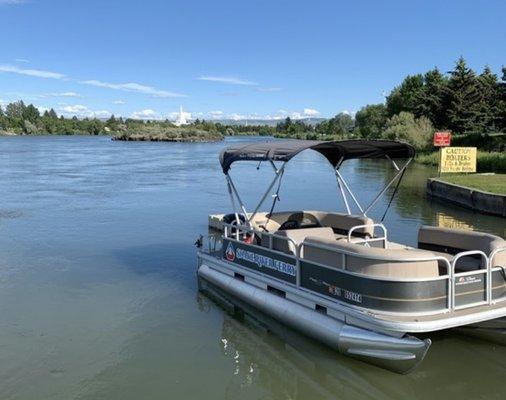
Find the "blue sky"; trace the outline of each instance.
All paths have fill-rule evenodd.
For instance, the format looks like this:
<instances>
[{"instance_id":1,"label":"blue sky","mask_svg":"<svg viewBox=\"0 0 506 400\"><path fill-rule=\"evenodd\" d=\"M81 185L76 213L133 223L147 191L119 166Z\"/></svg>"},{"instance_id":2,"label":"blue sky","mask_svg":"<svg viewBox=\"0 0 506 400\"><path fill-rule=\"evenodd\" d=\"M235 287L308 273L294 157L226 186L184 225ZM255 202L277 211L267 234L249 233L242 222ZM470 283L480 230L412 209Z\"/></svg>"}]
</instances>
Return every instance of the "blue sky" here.
<instances>
[{"instance_id":1,"label":"blue sky","mask_svg":"<svg viewBox=\"0 0 506 400\"><path fill-rule=\"evenodd\" d=\"M356 112L362 105L384 101L383 94L393 88L405 75L425 71L435 66L447 72L462 54L473 68L481 70L486 63L497 73L506 61L506 1L317 1L247 1L75 0L0 0L0 102L22 99L43 108L52 107L64 115L95 116L117 115L155 118L172 117L181 105L196 118L233 118L246 117L271 118L311 116L330 117L342 111Z\"/></svg>"}]
</instances>

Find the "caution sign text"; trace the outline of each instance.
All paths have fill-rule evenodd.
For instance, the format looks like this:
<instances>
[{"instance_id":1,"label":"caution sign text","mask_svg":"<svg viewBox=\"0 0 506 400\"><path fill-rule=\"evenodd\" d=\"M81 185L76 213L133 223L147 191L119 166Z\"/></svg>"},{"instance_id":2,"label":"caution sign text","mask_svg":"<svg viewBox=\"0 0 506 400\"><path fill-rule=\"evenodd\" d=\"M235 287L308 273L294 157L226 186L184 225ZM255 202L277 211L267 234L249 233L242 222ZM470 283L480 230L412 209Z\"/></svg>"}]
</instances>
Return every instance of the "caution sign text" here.
<instances>
[{"instance_id":1,"label":"caution sign text","mask_svg":"<svg viewBox=\"0 0 506 400\"><path fill-rule=\"evenodd\" d=\"M469 173L476 172L476 159L477 149L474 147L445 147L441 149L441 164L440 168L442 173Z\"/></svg>"}]
</instances>

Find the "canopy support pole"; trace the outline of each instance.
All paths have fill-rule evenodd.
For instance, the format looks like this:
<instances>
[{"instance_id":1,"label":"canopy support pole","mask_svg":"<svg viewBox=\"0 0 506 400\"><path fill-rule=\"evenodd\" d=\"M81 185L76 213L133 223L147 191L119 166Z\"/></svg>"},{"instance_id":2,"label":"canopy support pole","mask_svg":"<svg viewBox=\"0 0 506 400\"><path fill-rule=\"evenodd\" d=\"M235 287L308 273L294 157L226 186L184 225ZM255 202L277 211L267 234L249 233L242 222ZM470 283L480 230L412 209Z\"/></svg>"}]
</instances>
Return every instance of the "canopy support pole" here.
<instances>
[{"instance_id":1,"label":"canopy support pole","mask_svg":"<svg viewBox=\"0 0 506 400\"><path fill-rule=\"evenodd\" d=\"M398 177L402 175L403 171L405 170L412 160L414 158L410 158L405 164L404 166L399 169L397 173L381 191L373 200L363 213L364 217L368 211L372 208L388 189L395 181Z\"/></svg>"},{"instance_id":2,"label":"canopy support pole","mask_svg":"<svg viewBox=\"0 0 506 400\"><path fill-rule=\"evenodd\" d=\"M249 221L247 216L247 212L243 203L231 178L228 173L226 175L228 184L230 188L231 188L237 199L239 203L245 218L249 226ZM235 212L236 210L235 203L233 199L232 192L230 192L231 198L232 196L232 201L234 209ZM239 226L240 223L239 218L236 211L236 219Z\"/></svg>"},{"instance_id":3,"label":"canopy support pole","mask_svg":"<svg viewBox=\"0 0 506 400\"><path fill-rule=\"evenodd\" d=\"M387 155L385 155L387 159L391 161L395 169L398 171L400 170L396 162Z\"/></svg>"},{"instance_id":4,"label":"canopy support pole","mask_svg":"<svg viewBox=\"0 0 506 400\"><path fill-rule=\"evenodd\" d=\"M260 208L276 183L282 174L284 170L286 163L286 162L281 166L282 167L278 169L277 170L273 162L272 164L275 169L275 176L273 180L264 194L254 211L248 221L249 222L251 222L258 212Z\"/></svg>"},{"instance_id":5,"label":"canopy support pole","mask_svg":"<svg viewBox=\"0 0 506 400\"><path fill-rule=\"evenodd\" d=\"M351 211L348 203L345 191L338 175L337 174L337 169L336 172L336 178L339 190L340 190L343 200L345 206L347 211L348 215L351 215Z\"/></svg>"},{"instance_id":6,"label":"canopy support pole","mask_svg":"<svg viewBox=\"0 0 506 400\"><path fill-rule=\"evenodd\" d=\"M234 197L233 198L233 194L230 183L227 178L227 185L228 191L232 205L233 211L234 211L235 219L238 226L240 224L240 220L238 215Z\"/></svg>"},{"instance_id":7,"label":"canopy support pole","mask_svg":"<svg viewBox=\"0 0 506 400\"><path fill-rule=\"evenodd\" d=\"M336 169L336 174L341 181L344 186L349 193L353 200L356 205L362 214L363 213L365 216L365 213L362 207L351 190L343 177L340 173L338 169Z\"/></svg>"}]
</instances>

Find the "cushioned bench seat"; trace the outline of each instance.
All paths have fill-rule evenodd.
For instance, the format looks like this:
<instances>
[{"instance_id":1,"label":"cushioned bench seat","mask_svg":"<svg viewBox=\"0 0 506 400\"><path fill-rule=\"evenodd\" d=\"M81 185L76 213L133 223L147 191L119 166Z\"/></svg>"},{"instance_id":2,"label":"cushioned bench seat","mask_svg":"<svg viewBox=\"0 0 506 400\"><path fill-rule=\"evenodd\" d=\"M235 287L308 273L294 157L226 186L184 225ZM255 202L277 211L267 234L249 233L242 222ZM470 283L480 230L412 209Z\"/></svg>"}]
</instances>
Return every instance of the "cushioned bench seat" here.
<instances>
[{"instance_id":1,"label":"cushioned bench seat","mask_svg":"<svg viewBox=\"0 0 506 400\"><path fill-rule=\"evenodd\" d=\"M455 254L465 251L478 250L483 252L489 257L493 251L502 248L506 248L506 241L498 236L481 232L463 230L429 226L422 226L419 231L418 238L418 248L430 250L435 254L443 256L452 261ZM481 263L481 259L477 257L466 257L458 261L457 269L464 270L471 270L479 268ZM506 268L506 250L495 255L492 260L492 267L501 266Z\"/></svg>"},{"instance_id":2,"label":"cushioned bench seat","mask_svg":"<svg viewBox=\"0 0 506 400\"><path fill-rule=\"evenodd\" d=\"M332 229L328 227L320 227L316 228L311 228L287 230L275 232L275 235L281 237L272 237L272 249L291 254L297 254L297 246L304 241L307 236L311 236L319 238L323 240L327 240L332 242L336 242L335 236ZM270 239L268 235L262 235L261 244L264 247L269 247L269 243Z\"/></svg>"},{"instance_id":3,"label":"cushioned bench seat","mask_svg":"<svg viewBox=\"0 0 506 400\"><path fill-rule=\"evenodd\" d=\"M402 261L407 259L428 258L433 256L432 252L423 250L406 248L398 248L388 249L372 247L341 241L330 240L326 238L308 236L304 241L304 258L309 261L313 261L325 265L373 277L399 279L426 278L435 278L439 276L439 266L437 260L423 261ZM339 250L356 254L343 257ZM325 245L329 250L315 247L310 245ZM375 259L375 256L382 259ZM371 257L366 258L360 256Z\"/></svg>"}]
</instances>

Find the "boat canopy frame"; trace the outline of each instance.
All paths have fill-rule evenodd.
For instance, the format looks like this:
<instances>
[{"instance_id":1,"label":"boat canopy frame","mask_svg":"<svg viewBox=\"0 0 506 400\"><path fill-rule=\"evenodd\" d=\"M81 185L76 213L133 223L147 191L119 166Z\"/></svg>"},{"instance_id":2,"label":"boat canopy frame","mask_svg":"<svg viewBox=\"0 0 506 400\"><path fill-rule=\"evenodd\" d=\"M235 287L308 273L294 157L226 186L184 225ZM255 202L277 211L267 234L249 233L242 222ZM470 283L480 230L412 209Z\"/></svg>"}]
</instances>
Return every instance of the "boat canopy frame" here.
<instances>
[{"instance_id":1,"label":"boat canopy frame","mask_svg":"<svg viewBox=\"0 0 506 400\"><path fill-rule=\"evenodd\" d=\"M274 196L274 204L278 199L280 181L285 169L286 163L302 151L310 149L318 152L326 158L333 167L338 185L347 213L352 214L346 192L350 196L361 215L365 216L393 184L397 181L399 186L406 169L414 157L415 151L412 146L404 142L389 140L353 140L331 141L280 140L275 141L236 145L225 148L220 154L220 162L227 181L228 190L237 224L241 224L236 200L246 220L247 225L251 227L251 222L262 206L274 187L278 183L278 189ZM382 188L369 205L363 207L359 202L339 170L345 160L358 158L379 159L385 158L391 162L396 172L393 178ZM232 165L235 161L268 161L274 172L274 177L252 213L249 217L245 206L229 173ZM398 165L394 159L407 159L402 166ZM283 162L280 167L276 166L275 161Z\"/></svg>"}]
</instances>

